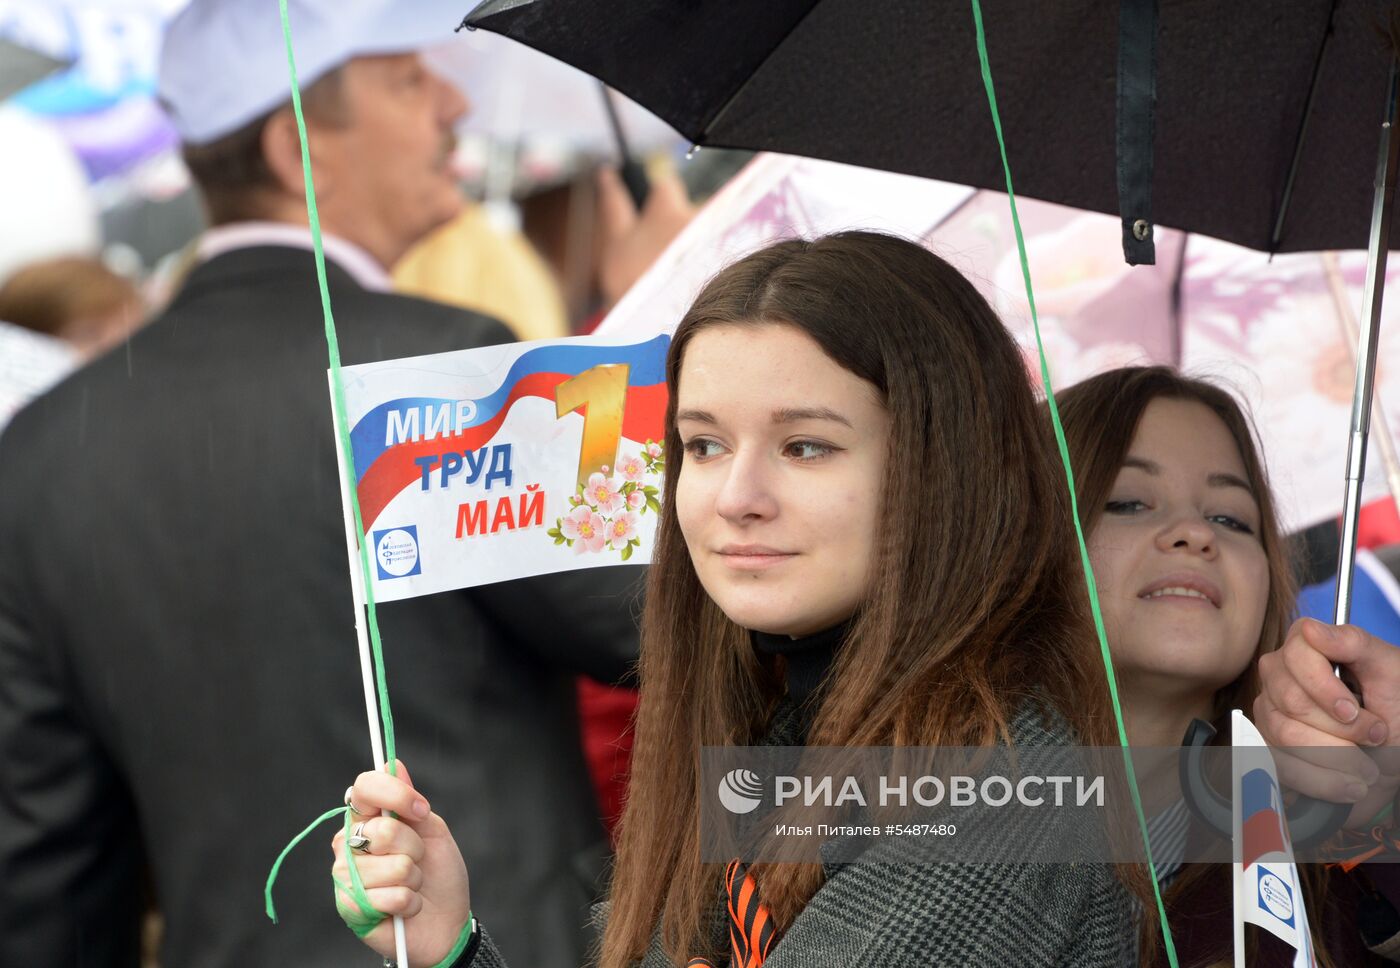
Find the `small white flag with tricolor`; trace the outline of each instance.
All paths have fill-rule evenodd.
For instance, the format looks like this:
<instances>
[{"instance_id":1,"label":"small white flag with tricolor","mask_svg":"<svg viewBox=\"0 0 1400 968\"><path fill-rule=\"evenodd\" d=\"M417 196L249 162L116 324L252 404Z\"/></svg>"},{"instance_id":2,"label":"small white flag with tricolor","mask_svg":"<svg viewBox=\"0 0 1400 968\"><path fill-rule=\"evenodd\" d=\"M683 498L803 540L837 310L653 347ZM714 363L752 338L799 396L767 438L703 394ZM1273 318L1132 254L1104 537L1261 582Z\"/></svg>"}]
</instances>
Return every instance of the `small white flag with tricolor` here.
<instances>
[{"instance_id":1,"label":"small white flag with tricolor","mask_svg":"<svg viewBox=\"0 0 1400 968\"><path fill-rule=\"evenodd\" d=\"M1237 968L1245 968L1244 924L1249 921L1277 936L1295 949L1294 968L1316 968L1307 917L1281 799L1275 764L1262 736L1240 710L1232 710L1233 779L1233 831L1237 860L1233 865L1234 901L1234 963Z\"/></svg>"}]
</instances>

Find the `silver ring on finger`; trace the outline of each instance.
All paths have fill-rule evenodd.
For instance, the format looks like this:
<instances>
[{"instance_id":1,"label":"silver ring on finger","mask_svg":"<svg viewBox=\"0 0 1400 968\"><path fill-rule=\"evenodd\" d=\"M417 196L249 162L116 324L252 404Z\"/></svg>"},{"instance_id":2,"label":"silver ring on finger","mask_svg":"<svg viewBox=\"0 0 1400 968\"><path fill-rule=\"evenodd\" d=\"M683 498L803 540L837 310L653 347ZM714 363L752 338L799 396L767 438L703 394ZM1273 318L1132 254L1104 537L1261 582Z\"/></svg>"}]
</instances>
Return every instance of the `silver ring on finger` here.
<instances>
[{"instance_id":1,"label":"silver ring on finger","mask_svg":"<svg viewBox=\"0 0 1400 968\"><path fill-rule=\"evenodd\" d=\"M370 853L370 839L364 835L365 822L358 822L353 827L350 834L347 838L346 843L350 849L359 853L366 854Z\"/></svg>"},{"instance_id":2,"label":"silver ring on finger","mask_svg":"<svg viewBox=\"0 0 1400 968\"><path fill-rule=\"evenodd\" d=\"M351 812L359 816L369 816L369 814L359 810L354 804L352 798L353 790L353 786L347 788L344 797L344 805L349 808Z\"/></svg>"}]
</instances>

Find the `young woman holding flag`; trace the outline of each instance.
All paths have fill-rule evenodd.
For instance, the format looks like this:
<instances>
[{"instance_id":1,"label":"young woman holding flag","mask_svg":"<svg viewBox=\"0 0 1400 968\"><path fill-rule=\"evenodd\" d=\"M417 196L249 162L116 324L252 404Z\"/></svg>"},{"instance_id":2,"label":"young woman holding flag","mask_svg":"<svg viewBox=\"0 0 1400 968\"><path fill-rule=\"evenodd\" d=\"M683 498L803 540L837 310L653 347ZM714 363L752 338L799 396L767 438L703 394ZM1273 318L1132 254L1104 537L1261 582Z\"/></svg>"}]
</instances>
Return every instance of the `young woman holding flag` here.
<instances>
[{"instance_id":1,"label":"young woman holding flag","mask_svg":"<svg viewBox=\"0 0 1400 968\"><path fill-rule=\"evenodd\" d=\"M646 599L633 770L603 932L600 965L800 965L1121 966L1135 959L1133 897L1153 909L1139 872L1120 875L1108 864L711 865L701 862L697 766L700 747L746 745L878 746L1117 745L1104 674L1087 611L1065 487L1044 417L1037 410L1022 355L985 300L947 263L915 244L882 235L854 232L771 245L720 272L703 290L676 330L669 356L666 452L682 455L668 475ZM339 891L341 912L380 953L393 951L387 913L406 916L411 951L429 963L496 966L504 961L474 919L465 866L444 823L402 773L362 773L348 797L361 822L356 860L373 914ZM1084 835L1048 812L1039 837L1069 839ZM348 881L344 837L337 836L334 875ZM489 885L480 885L481 909L489 909Z\"/></svg>"}]
</instances>

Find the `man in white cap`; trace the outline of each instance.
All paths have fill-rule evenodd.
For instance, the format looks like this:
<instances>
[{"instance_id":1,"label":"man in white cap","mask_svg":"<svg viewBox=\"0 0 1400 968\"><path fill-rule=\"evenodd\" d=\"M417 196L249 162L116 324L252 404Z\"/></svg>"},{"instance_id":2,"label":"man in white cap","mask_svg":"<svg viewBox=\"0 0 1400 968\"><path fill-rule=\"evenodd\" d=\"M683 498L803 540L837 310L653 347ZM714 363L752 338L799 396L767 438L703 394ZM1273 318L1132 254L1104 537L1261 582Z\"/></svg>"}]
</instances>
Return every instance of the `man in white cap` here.
<instances>
[{"instance_id":1,"label":"man in white cap","mask_svg":"<svg viewBox=\"0 0 1400 968\"><path fill-rule=\"evenodd\" d=\"M365 954L324 899L332 893L319 857L293 855L278 881L280 925L265 918L260 891L277 850L308 820L336 803L368 759L325 371L326 350L277 3L266 0L195 0L169 27L159 84L214 222L196 266L167 310L125 346L85 368L19 414L0 440L0 869L0 965L137 965L140 917L152 898L165 923L160 962L173 968L358 965ZM600 569L394 603L379 610L401 752L437 808L465 836L479 908L516 964L563 967L582 963L587 905L606 853L577 739L572 675L618 678L636 656L630 569ZM413 51L427 39L448 39L464 4L289 0L336 325L345 363L427 354L508 340L503 326L482 316L387 292L387 270L414 241L455 214L460 203L447 166L454 120L467 108L463 97L426 69Z\"/></svg>"},{"instance_id":2,"label":"man in white cap","mask_svg":"<svg viewBox=\"0 0 1400 968\"><path fill-rule=\"evenodd\" d=\"M463 203L449 164L454 143L453 126L469 108L463 94L425 67L416 50L431 42L449 40L462 5L438 0L393 5L382 0L303 0L289 4L320 218L330 257L366 289L387 289L388 271L415 242L457 214ZM197 0L170 24L161 59L159 94L181 136L187 163L203 194L214 228L202 241L204 257L266 241L310 248L301 148L289 97L286 57L276 5Z\"/></svg>"}]
</instances>

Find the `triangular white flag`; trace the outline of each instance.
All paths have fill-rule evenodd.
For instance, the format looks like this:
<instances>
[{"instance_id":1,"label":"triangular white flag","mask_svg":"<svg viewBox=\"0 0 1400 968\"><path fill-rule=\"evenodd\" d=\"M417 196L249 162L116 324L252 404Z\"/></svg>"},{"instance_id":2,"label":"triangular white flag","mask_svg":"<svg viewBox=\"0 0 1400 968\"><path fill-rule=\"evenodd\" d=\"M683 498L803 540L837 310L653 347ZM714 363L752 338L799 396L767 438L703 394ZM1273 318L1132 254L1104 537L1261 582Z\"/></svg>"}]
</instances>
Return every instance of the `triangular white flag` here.
<instances>
[{"instance_id":1,"label":"triangular white flag","mask_svg":"<svg viewBox=\"0 0 1400 968\"><path fill-rule=\"evenodd\" d=\"M1275 764L1262 736L1240 710L1232 710L1233 767L1232 772L1233 835L1237 861L1233 862L1235 967L1245 968L1244 943L1244 922L1255 923L1295 948L1294 968L1316 968L1305 907L1286 822Z\"/></svg>"}]
</instances>

